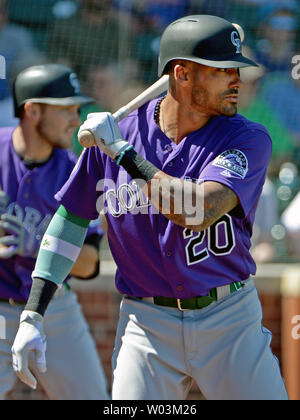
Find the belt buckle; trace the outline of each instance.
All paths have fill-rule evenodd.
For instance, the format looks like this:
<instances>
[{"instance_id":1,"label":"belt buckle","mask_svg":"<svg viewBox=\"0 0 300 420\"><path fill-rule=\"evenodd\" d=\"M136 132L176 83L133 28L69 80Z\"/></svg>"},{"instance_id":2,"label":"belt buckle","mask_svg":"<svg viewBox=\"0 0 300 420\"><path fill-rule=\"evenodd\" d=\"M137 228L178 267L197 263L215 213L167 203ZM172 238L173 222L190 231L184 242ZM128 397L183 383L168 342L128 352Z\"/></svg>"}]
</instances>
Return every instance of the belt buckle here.
<instances>
[{"instance_id":1,"label":"belt buckle","mask_svg":"<svg viewBox=\"0 0 300 420\"><path fill-rule=\"evenodd\" d=\"M184 311L184 310L181 306L181 299L176 299L177 301L177 306L180 311Z\"/></svg>"}]
</instances>

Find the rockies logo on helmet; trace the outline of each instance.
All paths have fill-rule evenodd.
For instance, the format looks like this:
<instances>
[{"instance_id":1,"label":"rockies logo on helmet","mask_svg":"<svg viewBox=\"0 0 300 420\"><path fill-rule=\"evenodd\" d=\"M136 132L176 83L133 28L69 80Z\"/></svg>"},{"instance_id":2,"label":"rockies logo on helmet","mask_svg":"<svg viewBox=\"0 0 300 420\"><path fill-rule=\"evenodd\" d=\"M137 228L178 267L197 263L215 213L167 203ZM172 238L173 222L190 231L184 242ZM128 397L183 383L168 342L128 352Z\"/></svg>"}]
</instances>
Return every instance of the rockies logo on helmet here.
<instances>
[{"instance_id":1,"label":"rockies logo on helmet","mask_svg":"<svg viewBox=\"0 0 300 420\"><path fill-rule=\"evenodd\" d=\"M231 34L231 41L236 47L236 52L237 54L241 53L241 48L242 44L238 33L237 31L233 31Z\"/></svg>"},{"instance_id":2,"label":"rockies logo on helmet","mask_svg":"<svg viewBox=\"0 0 300 420\"><path fill-rule=\"evenodd\" d=\"M76 74L75 73L71 73L69 77L70 84L72 85L76 94L79 94L80 92L80 87L78 79Z\"/></svg>"}]
</instances>

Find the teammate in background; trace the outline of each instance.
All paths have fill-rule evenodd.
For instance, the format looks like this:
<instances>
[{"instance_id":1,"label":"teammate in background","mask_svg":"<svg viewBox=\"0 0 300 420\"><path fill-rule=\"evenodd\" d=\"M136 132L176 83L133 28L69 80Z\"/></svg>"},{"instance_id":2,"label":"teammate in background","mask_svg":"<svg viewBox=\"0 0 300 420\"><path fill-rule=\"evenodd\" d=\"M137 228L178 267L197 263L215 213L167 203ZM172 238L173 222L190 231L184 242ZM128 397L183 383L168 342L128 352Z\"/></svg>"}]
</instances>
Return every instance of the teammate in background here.
<instances>
[{"instance_id":1,"label":"teammate in background","mask_svg":"<svg viewBox=\"0 0 300 420\"><path fill-rule=\"evenodd\" d=\"M44 238L52 242L51 247L41 246L33 275L33 285L12 350L16 373L24 382L32 381L32 375L26 367L27 350L42 345L42 318L51 298L61 280L55 274L55 262L61 259L60 245L85 222L95 218L103 205L108 222L108 238L117 266L116 285L123 297L113 356L113 399L137 400L161 399L166 400L185 399L194 379L206 399L288 399L277 360L270 349L271 333L261 326L262 313L253 278L256 268L249 251L255 211L265 178L266 170L271 154L271 140L264 127L237 114L238 93L240 86L239 67L257 65L242 55L240 35L231 23L217 16L195 15L182 18L167 27L162 36L159 57L159 75L169 73L169 90L165 97L148 102L117 125L109 112L91 115L78 131L89 130L94 133L99 146L84 150L74 173L56 196L61 205L51 222ZM66 274L73 264L65 263L64 267ZM81 247L82 239L77 238L77 248Z\"/></svg>"},{"instance_id":2,"label":"teammate in background","mask_svg":"<svg viewBox=\"0 0 300 420\"><path fill-rule=\"evenodd\" d=\"M28 298L32 281L31 277L42 236L58 206L54 196L68 178L77 160L76 156L68 150L74 130L80 124L79 105L93 101L80 93L77 76L67 67L55 63L30 67L19 73L14 84L14 100L16 117L20 118L20 124L15 128L9 127L0 129L0 190L0 225L3 235L0 239L0 313L6 320L6 340L0 340L0 399L5 399L6 394L12 389L16 379L11 363L11 347L18 327L20 315ZM49 339L47 351L47 373L42 374L33 367L36 377L50 399L108 399L105 378L95 345L89 331L76 297L66 280L53 298L46 317L44 327ZM71 272L72 275L84 280L95 277L99 271L99 245L102 235L101 231L94 223L89 229L80 254ZM68 258L69 250L65 250L63 259ZM56 267L59 273L61 260ZM45 368L40 364L40 371ZM36 383L31 384L35 389Z\"/></svg>"}]
</instances>

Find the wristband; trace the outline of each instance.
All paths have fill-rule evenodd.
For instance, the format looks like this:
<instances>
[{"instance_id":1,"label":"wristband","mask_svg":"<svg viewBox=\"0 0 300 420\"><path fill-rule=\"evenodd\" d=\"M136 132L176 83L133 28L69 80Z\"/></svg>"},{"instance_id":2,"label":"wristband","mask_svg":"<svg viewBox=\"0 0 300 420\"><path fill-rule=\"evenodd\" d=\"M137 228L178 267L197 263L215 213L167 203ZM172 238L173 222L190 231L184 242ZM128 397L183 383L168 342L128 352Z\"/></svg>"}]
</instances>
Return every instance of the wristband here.
<instances>
[{"instance_id":1,"label":"wristband","mask_svg":"<svg viewBox=\"0 0 300 420\"><path fill-rule=\"evenodd\" d=\"M58 287L54 282L38 278L34 278L33 281L29 297L24 310L27 310L36 312L43 316L55 292Z\"/></svg>"},{"instance_id":2,"label":"wristband","mask_svg":"<svg viewBox=\"0 0 300 420\"><path fill-rule=\"evenodd\" d=\"M133 147L131 144L127 149L121 152L119 156L118 156L116 160L116 164L119 166L122 159L126 152L134 148Z\"/></svg>"},{"instance_id":3,"label":"wristband","mask_svg":"<svg viewBox=\"0 0 300 420\"><path fill-rule=\"evenodd\" d=\"M129 174L133 179L142 179L148 183L160 169L147 160L143 158L133 149L127 149L124 153L122 157L120 155L119 164L124 167L124 168Z\"/></svg>"}]
</instances>

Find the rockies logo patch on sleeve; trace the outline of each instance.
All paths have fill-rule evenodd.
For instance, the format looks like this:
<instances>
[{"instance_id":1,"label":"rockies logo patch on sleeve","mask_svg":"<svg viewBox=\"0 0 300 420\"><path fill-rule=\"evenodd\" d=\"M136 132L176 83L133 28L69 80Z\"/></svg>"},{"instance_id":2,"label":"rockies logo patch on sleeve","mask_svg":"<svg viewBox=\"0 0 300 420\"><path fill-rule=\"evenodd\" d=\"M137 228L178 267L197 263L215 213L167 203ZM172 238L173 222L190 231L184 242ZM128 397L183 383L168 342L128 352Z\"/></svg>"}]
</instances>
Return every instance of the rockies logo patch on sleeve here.
<instances>
[{"instance_id":1,"label":"rockies logo patch on sleeve","mask_svg":"<svg viewBox=\"0 0 300 420\"><path fill-rule=\"evenodd\" d=\"M232 149L226 151L222 153L217 157L215 159L213 163L214 166L217 166L226 170L226 173L230 172L244 179L248 171L248 161L244 153L237 149Z\"/></svg>"}]
</instances>

